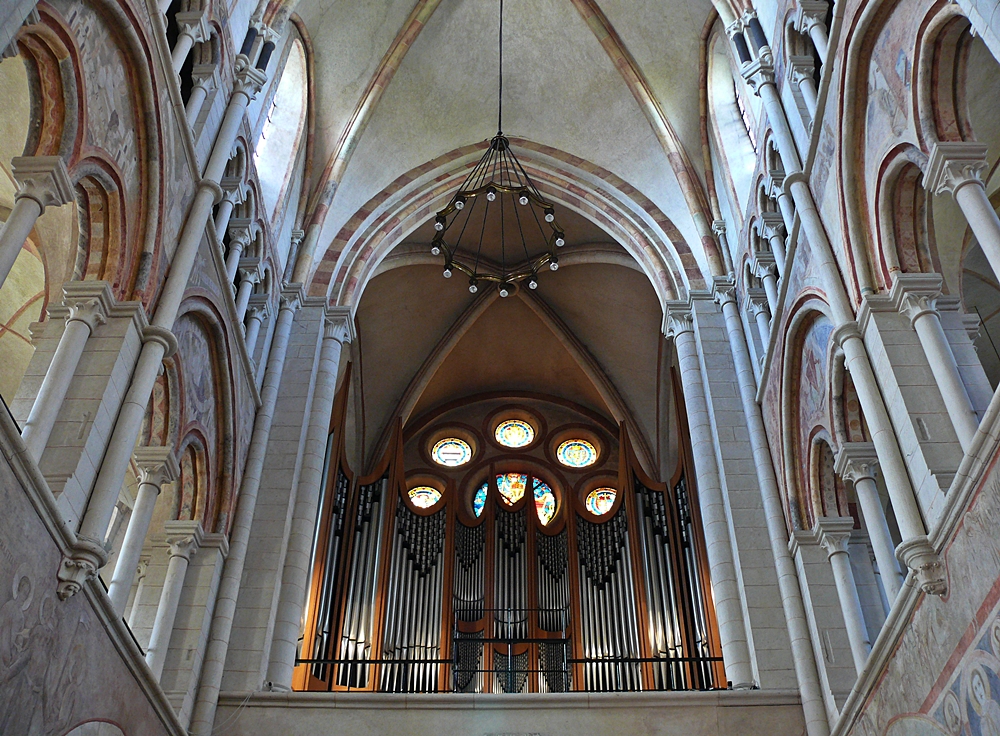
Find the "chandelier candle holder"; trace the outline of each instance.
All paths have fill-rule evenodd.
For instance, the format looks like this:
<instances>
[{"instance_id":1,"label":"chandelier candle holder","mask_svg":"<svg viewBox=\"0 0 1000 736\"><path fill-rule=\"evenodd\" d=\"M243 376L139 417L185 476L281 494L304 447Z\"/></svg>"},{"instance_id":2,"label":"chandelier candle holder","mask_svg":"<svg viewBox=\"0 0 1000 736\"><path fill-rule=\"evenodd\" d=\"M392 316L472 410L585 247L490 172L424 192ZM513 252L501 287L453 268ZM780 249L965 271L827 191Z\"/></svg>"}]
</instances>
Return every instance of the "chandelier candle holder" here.
<instances>
[{"instance_id":1,"label":"chandelier candle holder","mask_svg":"<svg viewBox=\"0 0 1000 736\"><path fill-rule=\"evenodd\" d=\"M501 297L506 297L514 292L516 284L525 280L530 289L537 289L538 275L546 266L553 272L560 266L556 250L565 245L565 233L556 220L554 206L543 197L517 158L502 130L503 57L503 0L500 0L498 131L483 156L444 208L436 213L431 251L434 256L444 255L444 278L451 278L456 270L469 277L469 292L476 294L482 282L495 283ZM499 252L484 253L484 242L499 236Z\"/></svg>"}]
</instances>

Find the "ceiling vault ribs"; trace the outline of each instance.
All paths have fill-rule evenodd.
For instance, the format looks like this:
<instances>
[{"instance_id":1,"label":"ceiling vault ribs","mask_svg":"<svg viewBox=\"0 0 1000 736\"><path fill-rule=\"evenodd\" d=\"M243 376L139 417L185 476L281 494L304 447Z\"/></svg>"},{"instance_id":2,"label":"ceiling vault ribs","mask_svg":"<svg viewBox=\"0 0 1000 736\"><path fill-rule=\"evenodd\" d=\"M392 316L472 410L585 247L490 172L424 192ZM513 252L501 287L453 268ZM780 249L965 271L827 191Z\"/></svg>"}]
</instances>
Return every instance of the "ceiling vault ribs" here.
<instances>
[{"instance_id":1,"label":"ceiling vault ribs","mask_svg":"<svg viewBox=\"0 0 1000 736\"><path fill-rule=\"evenodd\" d=\"M548 304L536 294L521 289L517 294L568 351L592 383L616 421L625 423L633 440L633 448L646 474L655 469L647 437L635 421L631 410L611 379L586 347Z\"/></svg>"},{"instance_id":2,"label":"ceiling vault ribs","mask_svg":"<svg viewBox=\"0 0 1000 736\"><path fill-rule=\"evenodd\" d=\"M377 68L343 131L331 157L317 183L310 205L307 209L311 214L305 238L295 266L293 281L303 283L308 280L323 223L340 181L363 133L371 119L383 95L399 68L406 54L442 0L417 0L416 4Z\"/></svg>"},{"instance_id":3,"label":"ceiling vault ribs","mask_svg":"<svg viewBox=\"0 0 1000 736\"><path fill-rule=\"evenodd\" d=\"M704 188L680 140L662 109L642 71L595 0L570 0L595 35L626 83L650 124L666 155L682 192L706 254L713 275L724 275L725 271L723 260L711 229L712 215Z\"/></svg>"},{"instance_id":4,"label":"ceiling vault ribs","mask_svg":"<svg viewBox=\"0 0 1000 736\"><path fill-rule=\"evenodd\" d=\"M395 411L388 415L389 418L381 429L379 438L371 458L381 458L389 445L396 416L405 425L423 393L438 370L453 350L481 316L499 298L498 291L491 289L486 289L475 298L437 343L411 380L398 402Z\"/></svg>"}]
</instances>

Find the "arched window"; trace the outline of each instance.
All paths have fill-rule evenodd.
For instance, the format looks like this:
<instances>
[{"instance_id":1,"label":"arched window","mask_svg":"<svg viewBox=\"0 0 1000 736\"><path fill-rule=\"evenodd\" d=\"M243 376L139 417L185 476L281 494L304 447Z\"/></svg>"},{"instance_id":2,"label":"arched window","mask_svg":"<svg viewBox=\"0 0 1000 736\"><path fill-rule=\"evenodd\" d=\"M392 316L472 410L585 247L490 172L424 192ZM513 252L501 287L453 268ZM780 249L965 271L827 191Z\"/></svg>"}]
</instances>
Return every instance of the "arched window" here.
<instances>
[{"instance_id":1,"label":"arched window","mask_svg":"<svg viewBox=\"0 0 1000 736\"><path fill-rule=\"evenodd\" d=\"M296 166L297 155L305 126L308 83L305 52L301 40L296 37L292 41L275 93L268 108L266 119L254 152L254 159L260 183L262 198L269 218L273 218L279 203L289 188L289 183Z\"/></svg>"}]
</instances>

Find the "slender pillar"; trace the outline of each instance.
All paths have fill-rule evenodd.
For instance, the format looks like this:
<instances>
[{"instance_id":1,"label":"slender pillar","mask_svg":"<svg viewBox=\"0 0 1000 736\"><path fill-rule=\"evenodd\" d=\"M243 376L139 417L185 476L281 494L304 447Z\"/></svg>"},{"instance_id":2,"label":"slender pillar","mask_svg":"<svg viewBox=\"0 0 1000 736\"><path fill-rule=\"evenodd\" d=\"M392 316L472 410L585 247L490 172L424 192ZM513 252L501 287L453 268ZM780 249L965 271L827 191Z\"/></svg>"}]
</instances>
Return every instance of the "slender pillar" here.
<instances>
[{"instance_id":1,"label":"slender pillar","mask_svg":"<svg viewBox=\"0 0 1000 736\"><path fill-rule=\"evenodd\" d=\"M171 55L172 66L175 73L179 73L195 43L205 42L210 36L210 32L207 19L207 14L203 9L198 11L180 12L175 15L175 20L178 26L179 33Z\"/></svg>"},{"instance_id":2,"label":"slender pillar","mask_svg":"<svg viewBox=\"0 0 1000 736\"><path fill-rule=\"evenodd\" d=\"M69 310L66 325L22 431L22 437L31 457L37 462L41 459L89 338L96 326L105 323L112 299L109 285L103 282L71 282L64 287L64 304Z\"/></svg>"},{"instance_id":3,"label":"slender pillar","mask_svg":"<svg viewBox=\"0 0 1000 736\"><path fill-rule=\"evenodd\" d=\"M986 157L987 145L974 142L936 142L932 149L923 180L926 189L938 195L949 192L953 195L998 279L1000 279L1000 221L986 191L982 175L989 167Z\"/></svg>"},{"instance_id":4,"label":"slender pillar","mask_svg":"<svg viewBox=\"0 0 1000 736\"><path fill-rule=\"evenodd\" d=\"M343 343L350 341L353 333L350 311L346 307L328 310L325 321L323 339L300 474L295 496L294 513L281 583L281 589L267 675L274 689L284 691L291 690L294 667L309 576L309 564L313 546L320 491L324 483L323 472Z\"/></svg>"},{"instance_id":5,"label":"slender pillar","mask_svg":"<svg viewBox=\"0 0 1000 736\"><path fill-rule=\"evenodd\" d=\"M165 662L189 562L200 546L203 534L200 522L188 521L173 521L164 523L169 547L169 562L146 654L146 662L157 681L160 679Z\"/></svg>"},{"instance_id":6,"label":"slender pillar","mask_svg":"<svg viewBox=\"0 0 1000 736\"><path fill-rule=\"evenodd\" d=\"M786 235L792 232L794 219L794 203L784 184L784 172L768 172L769 183L769 195L777 204L781 219ZM781 245L782 261L785 261L785 241L782 237ZM767 218L767 212L762 217Z\"/></svg>"},{"instance_id":7,"label":"slender pillar","mask_svg":"<svg viewBox=\"0 0 1000 736\"><path fill-rule=\"evenodd\" d=\"M825 18L829 7L826 0L799 0L795 20L795 27L801 33L810 37L820 59L825 65L828 53L828 30L825 23Z\"/></svg>"},{"instance_id":8,"label":"slender pillar","mask_svg":"<svg viewBox=\"0 0 1000 736\"><path fill-rule=\"evenodd\" d=\"M754 265L757 277L760 279L765 292L767 302L771 315L777 314L778 300L777 275L777 266L770 254L758 253L754 259Z\"/></svg>"},{"instance_id":9,"label":"slender pillar","mask_svg":"<svg viewBox=\"0 0 1000 736\"><path fill-rule=\"evenodd\" d=\"M46 207L62 205L74 200L74 188L62 159L58 156L36 156L32 157L15 157L12 161L12 173L18 184L14 205L0 233L0 288L5 281L29 235Z\"/></svg>"},{"instance_id":10,"label":"slender pillar","mask_svg":"<svg viewBox=\"0 0 1000 736\"><path fill-rule=\"evenodd\" d=\"M821 518L816 522L821 545L827 553L832 568L841 609L856 670L860 675L867 660L871 647L864 620L862 607L848 552L848 545L854 521L849 517L841 518Z\"/></svg>"},{"instance_id":11,"label":"slender pillar","mask_svg":"<svg viewBox=\"0 0 1000 736\"><path fill-rule=\"evenodd\" d=\"M763 349L766 354L770 341L770 323L771 319L766 301L760 298L759 293L755 295L748 295L746 303L746 308L754 318Z\"/></svg>"},{"instance_id":12,"label":"slender pillar","mask_svg":"<svg viewBox=\"0 0 1000 736\"><path fill-rule=\"evenodd\" d=\"M137 584L135 593L127 621L129 628L134 630L139 607L141 603L145 586L145 581L147 574L150 557L140 557L137 567L136 574Z\"/></svg>"},{"instance_id":13,"label":"slender pillar","mask_svg":"<svg viewBox=\"0 0 1000 736\"><path fill-rule=\"evenodd\" d=\"M901 452L860 333L830 244L801 166L799 158L774 80L770 49L764 46L757 60L743 64L743 75L761 98L772 127L773 136L786 173L783 185L790 193L810 247L814 267L821 277L835 324L834 338L843 349L870 430L903 539L896 553L914 573L922 589L928 594L943 595L947 592L947 580L942 559L929 541Z\"/></svg>"},{"instance_id":14,"label":"slender pillar","mask_svg":"<svg viewBox=\"0 0 1000 736\"><path fill-rule=\"evenodd\" d=\"M789 58L788 75L789 81L799 89L808 111L810 128L816 114L818 102L818 96L814 78L814 66L813 61L810 57L793 56Z\"/></svg>"},{"instance_id":15,"label":"slender pillar","mask_svg":"<svg viewBox=\"0 0 1000 736\"><path fill-rule=\"evenodd\" d=\"M218 206L215 219L215 228L218 241L222 242L226 233L230 226L231 219L235 206L243 202L246 196L246 187L235 177L223 177L222 183L223 197Z\"/></svg>"},{"instance_id":16,"label":"slender pillar","mask_svg":"<svg viewBox=\"0 0 1000 736\"><path fill-rule=\"evenodd\" d=\"M781 213L766 212L761 215L760 235L768 242L770 251L777 269L777 276L780 280L784 273L786 253L784 235L785 225Z\"/></svg>"},{"instance_id":17,"label":"slender pillar","mask_svg":"<svg viewBox=\"0 0 1000 736\"><path fill-rule=\"evenodd\" d=\"M189 731L194 736L211 736L215 726L215 716L241 583L255 507L273 418L283 371L294 314L302 299L302 285L295 285L295 289L287 286L282 295L272 345L270 350L261 391L261 404L256 416L244 474L237 503L230 540L230 549L221 578L199 689Z\"/></svg>"},{"instance_id":18,"label":"slender pillar","mask_svg":"<svg viewBox=\"0 0 1000 736\"><path fill-rule=\"evenodd\" d=\"M250 304L248 308L248 317L246 325L245 343L248 355L252 358L263 322L267 317L269 309L267 300L267 295L257 295L262 298L256 303L253 302L256 297L251 297Z\"/></svg>"},{"instance_id":19,"label":"slender pillar","mask_svg":"<svg viewBox=\"0 0 1000 736\"><path fill-rule=\"evenodd\" d=\"M112 607L119 617L123 614L131 591L139 561L153 515L156 501L164 484L174 481L178 473L177 462L170 447L139 447L133 455L139 474L139 484L136 498L108 592Z\"/></svg>"},{"instance_id":20,"label":"slender pillar","mask_svg":"<svg viewBox=\"0 0 1000 736\"><path fill-rule=\"evenodd\" d=\"M229 235L230 237L229 248L226 258L226 272L229 283L233 283L241 264L243 254L248 248L252 239L252 232L249 226L241 223L229 228Z\"/></svg>"},{"instance_id":21,"label":"slender pillar","mask_svg":"<svg viewBox=\"0 0 1000 736\"><path fill-rule=\"evenodd\" d=\"M254 286L259 282L260 278L259 270L260 262L256 257L252 259L241 259L239 273L240 281L235 300L237 318L240 323L244 321L250 297L253 292Z\"/></svg>"},{"instance_id":22,"label":"slender pillar","mask_svg":"<svg viewBox=\"0 0 1000 736\"><path fill-rule=\"evenodd\" d=\"M842 445L836 461L836 473L845 480L853 484L855 492L874 552L885 593L891 605L901 589L902 579L894 551L894 546L880 498L875 478L875 470L878 461L872 443L850 442Z\"/></svg>"},{"instance_id":23,"label":"slender pillar","mask_svg":"<svg viewBox=\"0 0 1000 736\"><path fill-rule=\"evenodd\" d=\"M778 584L806 724L807 736L826 736L830 731L796 568L788 546L788 536L783 505L775 473L760 406L756 400L757 387L741 319L735 301L735 290L732 282L717 279L714 285L717 299L722 307L737 375L741 401L747 426L772 554L775 562Z\"/></svg>"},{"instance_id":24,"label":"slender pillar","mask_svg":"<svg viewBox=\"0 0 1000 736\"><path fill-rule=\"evenodd\" d=\"M964 452L968 452L978 429L979 423L978 418L958 369L957 362L940 320L935 301L939 294L908 291L903 296L901 310L910 320L918 336L954 427Z\"/></svg>"},{"instance_id":25,"label":"slender pillar","mask_svg":"<svg viewBox=\"0 0 1000 736\"><path fill-rule=\"evenodd\" d=\"M212 153L185 222L151 326L145 329L145 340L122 407L119 412L73 551L69 557L64 557L59 573L58 594L65 599L78 591L84 580L105 564L107 556L102 544L142 423L146 408L164 357L177 344L169 330L176 318L214 204L222 195L218 182L223 174L248 103L259 91L266 77L263 71L252 67L247 57L240 54L236 63L234 86Z\"/></svg>"},{"instance_id":26,"label":"slender pillar","mask_svg":"<svg viewBox=\"0 0 1000 736\"><path fill-rule=\"evenodd\" d=\"M753 676L743 619L728 523L698 353L694 333L693 316L688 305L673 302L668 311L669 327L677 352L697 480L697 494L701 511L712 585L727 677L736 686L746 686L753 682Z\"/></svg>"},{"instance_id":27,"label":"slender pillar","mask_svg":"<svg viewBox=\"0 0 1000 736\"><path fill-rule=\"evenodd\" d=\"M300 250L305 233L303 230L291 230L290 244L284 268L284 281L290 280L297 257Z\"/></svg>"},{"instance_id":28,"label":"slender pillar","mask_svg":"<svg viewBox=\"0 0 1000 736\"><path fill-rule=\"evenodd\" d=\"M186 117L189 127L193 129L201 113L208 95L216 89L219 83L218 68L216 64L196 64L192 72L193 86L186 105Z\"/></svg>"}]
</instances>

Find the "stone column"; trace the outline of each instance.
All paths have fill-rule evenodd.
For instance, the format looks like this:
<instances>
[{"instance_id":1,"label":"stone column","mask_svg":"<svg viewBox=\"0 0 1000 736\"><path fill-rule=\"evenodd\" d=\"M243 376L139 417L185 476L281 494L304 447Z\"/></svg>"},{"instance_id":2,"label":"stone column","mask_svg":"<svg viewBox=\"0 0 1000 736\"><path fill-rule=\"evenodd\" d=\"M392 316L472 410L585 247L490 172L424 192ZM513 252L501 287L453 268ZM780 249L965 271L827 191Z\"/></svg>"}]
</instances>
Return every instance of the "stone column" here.
<instances>
[{"instance_id":1,"label":"stone column","mask_svg":"<svg viewBox=\"0 0 1000 736\"><path fill-rule=\"evenodd\" d=\"M795 214L793 201L784 184L784 171L769 171L767 176L768 196L776 202L786 236L792 232ZM781 259L783 264L785 260L785 241L783 236L780 249L782 254ZM767 217L769 213L763 213L762 219L767 224ZM783 266L780 272L784 273ZM773 240L771 240L773 249Z\"/></svg>"},{"instance_id":2,"label":"stone column","mask_svg":"<svg viewBox=\"0 0 1000 736\"><path fill-rule=\"evenodd\" d=\"M230 238L228 251L226 255L226 273L229 283L233 282L243 260L243 253L248 249L253 237L250 222L240 217L239 222L233 222L229 229Z\"/></svg>"},{"instance_id":3,"label":"stone column","mask_svg":"<svg viewBox=\"0 0 1000 736\"><path fill-rule=\"evenodd\" d=\"M130 629L135 630L136 618L144 591L146 577L150 560L150 557L140 557L137 567L136 574L137 583L135 594L132 599L132 606L129 612L127 623Z\"/></svg>"},{"instance_id":4,"label":"stone column","mask_svg":"<svg viewBox=\"0 0 1000 736\"><path fill-rule=\"evenodd\" d=\"M736 686L746 686L754 681L745 629L727 517L702 376L691 311L684 305L677 304L670 307L668 313L669 336L673 337L677 353L697 481L697 495L701 512L712 585L727 677Z\"/></svg>"},{"instance_id":5,"label":"stone column","mask_svg":"<svg viewBox=\"0 0 1000 736\"><path fill-rule=\"evenodd\" d=\"M256 284L260 281L260 259L256 258L241 259L239 271L240 280L235 299L235 304L238 321L242 324L245 319L250 297Z\"/></svg>"},{"instance_id":6,"label":"stone column","mask_svg":"<svg viewBox=\"0 0 1000 736\"><path fill-rule=\"evenodd\" d=\"M765 292L769 310L772 315L777 314L778 302L777 273L777 267L772 254L763 252L755 254L752 265L756 276L760 279Z\"/></svg>"},{"instance_id":7,"label":"stone column","mask_svg":"<svg viewBox=\"0 0 1000 736\"><path fill-rule=\"evenodd\" d=\"M145 330L146 339L117 419L72 553L63 559L59 574L59 593L64 599L78 591L84 579L95 574L106 562L107 556L102 543L141 428L146 408L164 357L176 344L169 330L176 318L214 204L220 199L222 193L218 183L223 174L248 103L259 91L266 77L263 71L252 67L247 56L239 55L235 67L234 89L221 124L214 148L185 221L154 316L152 325Z\"/></svg>"},{"instance_id":8,"label":"stone column","mask_svg":"<svg viewBox=\"0 0 1000 736\"><path fill-rule=\"evenodd\" d=\"M196 64L192 70L193 86L186 105L186 119L190 128L194 128L201 113L208 95L218 87L219 81L218 68L216 64Z\"/></svg>"},{"instance_id":9,"label":"stone column","mask_svg":"<svg viewBox=\"0 0 1000 736\"><path fill-rule=\"evenodd\" d=\"M284 270L283 280L287 281L291 278L295 263L299 253L305 233L303 230L292 230L290 236L290 244L286 259Z\"/></svg>"},{"instance_id":10,"label":"stone column","mask_svg":"<svg viewBox=\"0 0 1000 736\"><path fill-rule=\"evenodd\" d=\"M764 352L762 355L767 353L770 341L770 322L771 318L765 298L761 298L759 290L751 290L756 293L748 292L745 307L748 313L752 315L754 319Z\"/></svg>"},{"instance_id":11,"label":"stone column","mask_svg":"<svg viewBox=\"0 0 1000 736\"><path fill-rule=\"evenodd\" d=\"M253 361L253 355L262 325L268 314L269 308L266 294L259 294L251 297L248 309L248 319L246 324L245 343L248 355Z\"/></svg>"},{"instance_id":12,"label":"stone column","mask_svg":"<svg viewBox=\"0 0 1000 736\"><path fill-rule=\"evenodd\" d=\"M217 240L221 243L231 223L231 216L236 205L242 203L246 196L246 185L241 183L237 177L227 177L222 178L221 186L223 193L222 199L219 203L215 219L215 225ZM250 221L245 221L248 227ZM249 237L246 242L249 243Z\"/></svg>"},{"instance_id":13,"label":"stone column","mask_svg":"<svg viewBox=\"0 0 1000 736\"><path fill-rule=\"evenodd\" d=\"M780 279L784 275L786 255L783 230L787 230L782 213L766 212L760 215L760 235L768 241L770 250L777 268L777 275ZM788 200L788 194L782 194L783 199Z\"/></svg>"},{"instance_id":14,"label":"stone column","mask_svg":"<svg viewBox=\"0 0 1000 736\"><path fill-rule=\"evenodd\" d=\"M830 732L797 572L788 545L788 537L783 504L777 483L760 406L756 400L757 387L741 319L736 305L734 284L729 280L716 279L713 287L726 321L727 333L737 375L741 402L752 449L755 470L766 520L768 537L775 564L781 598L807 729L808 736L825 736Z\"/></svg>"},{"instance_id":15,"label":"stone column","mask_svg":"<svg viewBox=\"0 0 1000 736\"><path fill-rule=\"evenodd\" d=\"M790 56L788 62L788 80L798 88L805 103L809 116L808 126L811 130L812 122L815 118L818 104L818 95L814 78L814 64L812 58L800 56Z\"/></svg>"},{"instance_id":16,"label":"stone column","mask_svg":"<svg viewBox=\"0 0 1000 736\"><path fill-rule=\"evenodd\" d=\"M842 445L837 457L835 471L840 477L853 485L873 549L886 595L891 606L902 586L902 579L894 552L894 546L880 498L875 478L875 470L878 461L872 443L849 442Z\"/></svg>"},{"instance_id":17,"label":"stone column","mask_svg":"<svg viewBox=\"0 0 1000 736\"><path fill-rule=\"evenodd\" d=\"M135 502L108 591L108 595L116 615L123 615L135 577L139 561L153 515L156 501L164 484L172 482L177 478L179 468L171 447L139 447L133 455L138 472L139 484Z\"/></svg>"},{"instance_id":18,"label":"stone column","mask_svg":"<svg viewBox=\"0 0 1000 736\"><path fill-rule=\"evenodd\" d=\"M230 549L220 584L196 703L189 731L194 736L211 736L215 726L215 715L243 572L261 477L295 312L304 296L301 283L283 290L274 334L261 391L261 404L256 416L245 469L235 512L230 540Z\"/></svg>"},{"instance_id":19,"label":"stone column","mask_svg":"<svg viewBox=\"0 0 1000 736\"><path fill-rule=\"evenodd\" d=\"M169 547L169 562L146 654L146 662L152 672L155 679L159 681L166 658L189 562L200 546L203 534L200 522L192 521L172 521L164 523Z\"/></svg>"},{"instance_id":20,"label":"stone column","mask_svg":"<svg viewBox=\"0 0 1000 736\"><path fill-rule=\"evenodd\" d=\"M783 184L789 191L812 251L813 265L821 279L831 308L835 339L845 352L847 368L851 373L870 430L903 539L896 553L915 574L922 589L928 594L943 595L947 592L947 582L942 559L929 541L908 474L861 335L857 326L839 269L805 176L802 172L798 154L774 81L770 49L764 46L758 59L743 65L743 74L763 102L784 167L787 172Z\"/></svg>"},{"instance_id":21,"label":"stone column","mask_svg":"<svg viewBox=\"0 0 1000 736\"><path fill-rule=\"evenodd\" d=\"M178 12L174 17L179 29L179 34L171 55L172 66L175 73L179 73L195 43L203 42L211 38L206 9L186 12Z\"/></svg>"},{"instance_id":22,"label":"stone column","mask_svg":"<svg viewBox=\"0 0 1000 736\"><path fill-rule=\"evenodd\" d=\"M941 293L935 288L923 289L902 286L901 312L909 318L917 334L959 440L964 452L968 452L978 429L979 421L959 371L955 357L943 328L935 302Z\"/></svg>"},{"instance_id":23,"label":"stone column","mask_svg":"<svg viewBox=\"0 0 1000 736\"><path fill-rule=\"evenodd\" d=\"M74 200L74 188L62 159L58 156L36 156L32 157L16 157L12 159L12 173L18 184L14 205L0 233L0 288L6 279L37 220L48 206L60 206Z\"/></svg>"},{"instance_id":24,"label":"stone column","mask_svg":"<svg viewBox=\"0 0 1000 736\"><path fill-rule=\"evenodd\" d=\"M937 195L950 192L963 213L971 229L998 279L1000 279L1000 221L987 193L981 176L988 168L986 144L972 142L936 142L933 147L923 179L925 188Z\"/></svg>"},{"instance_id":25,"label":"stone column","mask_svg":"<svg viewBox=\"0 0 1000 736\"><path fill-rule=\"evenodd\" d=\"M70 282L63 286L64 304L69 310L66 324L22 431L22 437L30 455L36 462L40 461L90 336L98 324L104 324L113 302L110 287L106 282Z\"/></svg>"},{"instance_id":26,"label":"stone column","mask_svg":"<svg viewBox=\"0 0 1000 736\"><path fill-rule=\"evenodd\" d=\"M822 64L826 63L828 51L828 30L825 24L825 19L829 6L826 0L799 0L795 16L795 28L799 32L810 37Z\"/></svg>"},{"instance_id":27,"label":"stone column","mask_svg":"<svg viewBox=\"0 0 1000 736\"><path fill-rule=\"evenodd\" d=\"M867 660L870 650L870 644L848 552L848 545L854 523L851 517L837 518L828 517L817 520L817 529L821 545L827 553L833 572L840 604L856 670L860 675Z\"/></svg>"},{"instance_id":28,"label":"stone column","mask_svg":"<svg viewBox=\"0 0 1000 736\"><path fill-rule=\"evenodd\" d=\"M323 473L343 343L352 341L353 323L349 308L329 308L326 316L324 333L300 474L295 494L294 513L281 582L281 589L267 675L275 690L287 691L291 689L297 647L310 572L309 566L312 550L321 489L325 481Z\"/></svg>"}]
</instances>

